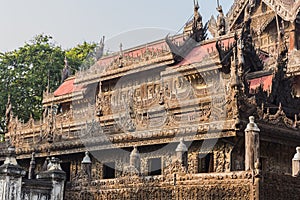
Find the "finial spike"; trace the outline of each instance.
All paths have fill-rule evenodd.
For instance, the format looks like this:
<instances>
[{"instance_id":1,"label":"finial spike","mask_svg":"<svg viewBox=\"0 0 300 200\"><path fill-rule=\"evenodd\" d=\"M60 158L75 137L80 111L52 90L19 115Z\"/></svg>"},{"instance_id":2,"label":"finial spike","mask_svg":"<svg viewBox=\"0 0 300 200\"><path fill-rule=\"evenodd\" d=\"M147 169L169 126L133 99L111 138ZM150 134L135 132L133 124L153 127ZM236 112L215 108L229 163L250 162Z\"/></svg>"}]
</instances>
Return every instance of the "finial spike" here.
<instances>
[{"instance_id":1,"label":"finial spike","mask_svg":"<svg viewBox=\"0 0 300 200\"><path fill-rule=\"evenodd\" d=\"M70 73L68 63L67 57L65 55L64 61L65 65L63 70L62 73L62 81L63 83L65 79L66 80L70 75Z\"/></svg>"},{"instance_id":2,"label":"finial spike","mask_svg":"<svg viewBox=\"0 0 300 200\"><path fill-rule=\"evenodd\" d=\"M122 59L123 57L123 45L121 42L119 47L120 47L119 59ZM120 62L120 67L122 65Z\"/></svg>"},{"instance_id":3,"label":"finial spike","mask_svg":"<svg viewBox=\"0 0 300 200\"><path fill-rule=\"evenodd\" d=\"M250 123L255 123L255 119L254 116L250 116L249 119Z\"/></svg>"},{"instance_id":4,"label":"finial spike","mask_svg":"<svg viewBox=\"0 0 300 200\"><path fill-rule=\"evenodd\" d=\"M6 104L5 119L5 131L4 131L5 133L8 132L8 127L10 123L12 112L11 96L12 95L8 94L7 104Z\"/></svg>"},{"instance_id":5,"label":"finial spike","mask_svg":"<svg viewBox=\"0 0 300 200\"><path fill-rule=\"evenodd\" d=\"M64 60L65 66L69 66L68 65L67 57L65 55Z\"/></svg>"},{"instance_id":6,"label":"finial spike","mask_svg":"<svg viewBox=\"0 0 300 200\"><path fill-rule=\"evenodd\" d=\"M194 0L194 8L198 10L200 8L199 5L198 0Z\"/></svg>"}]
</instances>

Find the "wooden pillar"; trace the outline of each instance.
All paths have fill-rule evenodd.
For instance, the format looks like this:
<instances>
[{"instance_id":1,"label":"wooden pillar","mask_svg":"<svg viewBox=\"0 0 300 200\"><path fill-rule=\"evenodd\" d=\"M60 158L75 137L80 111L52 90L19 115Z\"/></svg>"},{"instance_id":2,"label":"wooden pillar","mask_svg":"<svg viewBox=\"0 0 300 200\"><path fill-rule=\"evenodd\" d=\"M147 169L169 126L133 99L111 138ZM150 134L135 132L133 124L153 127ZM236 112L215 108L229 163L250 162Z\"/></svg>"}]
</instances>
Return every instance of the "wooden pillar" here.
<instances>
[{"instance_id":1,"label":"wooden pillar","mask_svg":"<svg viewBox=\"0 0 300 200\"><path fill-rule=\"evenodd\" d=\"M259 152L259 134L260 130L254 121L254 117L250 115L249 120L250 121L248 124L246 129L245 130L245 170L254 170L255 168L255 162L259 162L260 153Z\"/></svg>"}]
</instances>

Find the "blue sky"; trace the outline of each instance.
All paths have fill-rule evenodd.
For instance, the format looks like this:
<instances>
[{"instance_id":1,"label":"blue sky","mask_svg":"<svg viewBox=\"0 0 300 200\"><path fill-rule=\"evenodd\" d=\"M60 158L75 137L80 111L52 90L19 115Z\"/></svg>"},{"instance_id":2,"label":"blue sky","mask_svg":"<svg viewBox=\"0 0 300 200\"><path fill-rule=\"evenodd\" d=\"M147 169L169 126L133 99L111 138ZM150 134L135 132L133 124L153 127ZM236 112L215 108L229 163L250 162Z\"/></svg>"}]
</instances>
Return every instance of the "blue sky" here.
<instances>
[{"instance_id":1,"label":"blue sky","mask_svg":"<svg viewBox=\"0 0 300 200\"><path fill-rule=\"evenodd\" d=\"M137 45L141 42L145 43L163 37L168 33L176 33L185 23L193 13L193 0L128 0L126 1L114 0L33 0L0 0L0 24L1 28L0 35L0 51L9 51L17 48L33 38L37 34L44 33L53 36L54 40L65 49L72 47L84 41L93 42L98 42L103 35L106 36L107 45L106 50L115 51L114 45L109 43L116 44L122 42L125 49L129 47L134 40ZM203 16L203 20L207 21L211 15L217 15L216 8L216 0L199 0L200 7L200 11ZM231 6L233 0L219 0L226 12ZM127 39L132 40L127 43Z\"/></svg>"}]
</instances>

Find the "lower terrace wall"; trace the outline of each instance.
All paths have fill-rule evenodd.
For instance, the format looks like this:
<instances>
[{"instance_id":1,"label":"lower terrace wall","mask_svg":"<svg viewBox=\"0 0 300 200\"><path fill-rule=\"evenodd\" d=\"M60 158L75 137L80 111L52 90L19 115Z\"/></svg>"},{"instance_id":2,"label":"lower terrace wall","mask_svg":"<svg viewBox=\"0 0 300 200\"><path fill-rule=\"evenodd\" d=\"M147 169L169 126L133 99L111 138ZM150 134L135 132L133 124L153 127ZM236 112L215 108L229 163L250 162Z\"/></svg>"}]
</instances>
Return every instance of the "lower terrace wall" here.
<instances>
[{"instance_id":1,"label":"lower terrace wall","mask_svg":"<svg viewBox=\"0 0 300 200\"><path fill-rule=\"evenodd\" d=\"M51 182L47 181L35 180L37 179L31 180L25 180L27 179L23 180L23 184L22 188L21 197L22 200L35 200L33 199L40 200L51 200L51 193L52 187L53 187Z\"/></svg>"},{"instance_id":2,"label":"lower terrace wall","mask_svg":"<svg viewBox=\"0 0 300 200\"><path fill-rule=\"evenodd\" d=\"M197 199L253 199L254 188L252 172L232 172L228 173L195 174L183 174L177 173L168 175L140 177L138 176L128 176L114 179L94 181L89 184L83 184L79 179L77 184L67 187L65 195L65 199L96 200L123 200L127 199L134 200L147 199L145 200L158 199L166 200L175 199L190 199L188 200Z\"/></svg>"},{"instance_id":3,"label":"lower terrace wall","mask_svg":"<svg viewBox=\"0 0 300 200\"><path fill-rule=\"evenodd\" d=\"M288 200L293 200L300 199L300 177L292 177L291 175L287 175L281 174L283 175L272 173L263 173L262 180L261 179L260 199L267 200L272 200L276 199L277 200L281 199Z\"/></svg>"}]
</instances>

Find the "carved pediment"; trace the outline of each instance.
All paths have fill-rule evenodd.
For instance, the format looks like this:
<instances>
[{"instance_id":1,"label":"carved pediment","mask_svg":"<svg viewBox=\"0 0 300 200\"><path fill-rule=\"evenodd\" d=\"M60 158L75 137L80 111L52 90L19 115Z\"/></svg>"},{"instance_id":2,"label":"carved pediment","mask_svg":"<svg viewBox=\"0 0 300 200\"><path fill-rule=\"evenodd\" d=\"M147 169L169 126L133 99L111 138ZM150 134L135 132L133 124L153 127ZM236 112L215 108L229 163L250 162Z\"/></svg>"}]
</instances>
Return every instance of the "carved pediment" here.
<instances>
[{"instance_id":1,"label":"carved pediment","mask_svg":"<svg viewBox=\"0 0 300 200\"><path fill-rule=\"evenodd\" d=\"M260 15L255 15L252 19L252 21L251 26L253 31L257 34L258 34L264 31L269 24L275 19L275 12L273 11L269 11L268 13L258 14Z\"/></svg>"},{"instance_id":2,"label":"carved pediment","mask_svg":"<svg viewBox=\"0 0 300 200\"><path fill-rule=\"evenodd\" d=\"M269 6L269 7L277 13L280 17L286 21L292 21L296 20L296 18L300 9L300 3L299 1L291 0L269 0L262 0L262 2Z\"/></svg>"},{"instance_id":3,"label":"carved pediment","mask_svg":"<svg viewBox=\"0 0 300 200\"><path fill-rule=\"evenodd\" d=\"M238 18L242 15L245 8L248 4L249 0L235 0L231 8L227 14L226 18L227 18L229 30L232 30L235 25L236 25Z\"/></svg>"}]
</instances>

